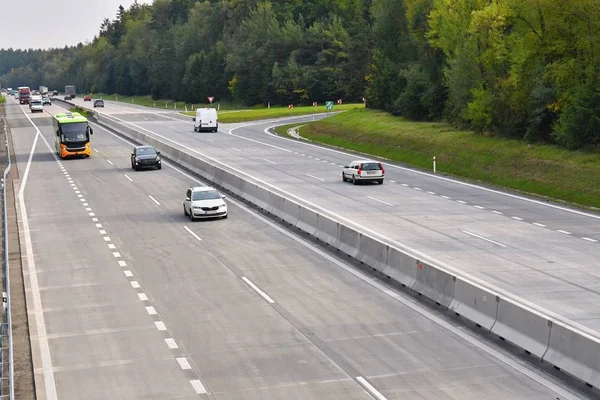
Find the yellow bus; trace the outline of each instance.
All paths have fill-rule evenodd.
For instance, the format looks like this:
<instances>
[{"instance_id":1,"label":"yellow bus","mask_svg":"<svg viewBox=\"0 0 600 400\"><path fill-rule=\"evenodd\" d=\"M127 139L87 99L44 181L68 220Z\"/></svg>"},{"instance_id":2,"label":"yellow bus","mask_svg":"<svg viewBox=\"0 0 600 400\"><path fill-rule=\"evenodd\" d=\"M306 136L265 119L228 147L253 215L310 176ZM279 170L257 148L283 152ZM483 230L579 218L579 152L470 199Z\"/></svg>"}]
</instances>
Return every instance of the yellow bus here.
<instances>
[{"instance_id":1,"label":"yellow bus","mask_svg":"<svg viewBox=\"0 0 600 400\"><path fill-rule=\"evenodd\" d=\"M87 118L80 114L75 112L68 112L55 115L53 121L55 136L56 152L62 158L77 156L89 157L91 154L91 148L90 137L93 133L93 129L89 125Z\"/></svg>"}]
</instances>

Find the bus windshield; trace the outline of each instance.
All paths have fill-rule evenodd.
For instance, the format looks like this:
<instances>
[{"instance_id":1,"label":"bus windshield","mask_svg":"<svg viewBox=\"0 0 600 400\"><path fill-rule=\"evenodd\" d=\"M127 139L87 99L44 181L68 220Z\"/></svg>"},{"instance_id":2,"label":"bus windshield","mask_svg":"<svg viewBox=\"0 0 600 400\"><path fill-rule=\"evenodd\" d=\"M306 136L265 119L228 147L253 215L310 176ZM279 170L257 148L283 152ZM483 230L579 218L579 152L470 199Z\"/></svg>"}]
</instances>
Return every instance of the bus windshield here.
<instances>
[{"instance_id":1,"label":"bus windshield","mask_svg":"<svg viewBox=\"0 0 600 400\"><path fill-rule=\"evenodd\" d=\"M80 122L76 123L61 124L61 129L63 136L63 140L66 142L79 142L88 140L87 133L86 129L87 129L88 124L84 122Z\"/></svg>"}]
</instances>

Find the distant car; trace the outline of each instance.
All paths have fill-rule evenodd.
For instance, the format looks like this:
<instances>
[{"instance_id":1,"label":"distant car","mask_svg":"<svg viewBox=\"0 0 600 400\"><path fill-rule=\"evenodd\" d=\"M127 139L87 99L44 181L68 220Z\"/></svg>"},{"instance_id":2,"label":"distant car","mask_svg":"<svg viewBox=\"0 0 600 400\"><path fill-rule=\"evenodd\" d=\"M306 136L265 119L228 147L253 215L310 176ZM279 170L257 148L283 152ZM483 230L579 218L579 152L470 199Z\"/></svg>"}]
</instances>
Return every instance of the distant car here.
<instances>
[{"instance_id":1,"label":"distant car","mask_svg":"<svg viewBox=\"0 0 600 400\"><path fill-rule=\"evenodd\" d=\"M84 101L90 101L92 100L91 96L87 95L85 96L84 97Z\"/></svg>"},{"instance_id":2,"label":"distant car","mask_svg":"<svg viewBox=\"0 0 600 400\"><path fill-rule=\"evenodd\" d=\"M69 95L65 95L64 98L64 100L71 100L72 97Z\"/></svg>"},{"instance_id":3,"label":"distant car","mask_svg":"<svg viewBox=\"0 0 600 400\"><path fill-rule=\"evenodd\" d=\"M342 172L342 178L343 182L350 181L355 185L361 182L378 182L379 184L383 184L385 173L382 163L370 160L359 160L355 161L352 161L349 165L345 166Z\"/></svg>"},{"instance_id":4,"label":"distant car","mask_svg":"<svg viewBox=\"0 0 600 400\"><path fill-rule=\"evenodd\" d=\"M220 194L215 188L207 186L200 187L191 187L187 189L183 205L184 216L189 216L193 222L196 218L213 218L218 217L223 218L227 218L227 204L224 202L225 196Z\"/></svg>"},{"instance_id":5,"label":"distant car","mask_svg":"<svg viewBox=\"0 0 600 400\"><path fill-rule=\"evenodd\" d=\"M131 168L137 171L141 169L150 168L161 169L162 164L161 163L160 152L155 150L152 146L135 146L131 155Z\"/></svg>"},{"instance_id":6,"label":"distant car","mask_svg":"<svg viewBox=\"0 0 600 400\"><path fill-rule=\"evenodd\" d=\"M58 96L58 91L56 90L55 89L52 93L53 96Z\"/></svg>"},{"instance_id":7,"label":"distant car","mask_svg":"<svg viewBox=\"0 0 600 400\"><path fill-rule=\"evenodd\" d=\"M32 113L39 112L43 112L43 104L41 100L35 99L30 102L29 107Z\"/></svg>"},{"instance_id":8,"label":"distant car","mask_svg":"<svg viewBox=\"0 0 600 400\"><path fill-rule=\"evenodd\" d=\"M43 97L42 100L42 104L44 105L49 104L47 105L52 105L51 99L48 97Z\"/></svg>"},{"instance_id":9,"label":"distant car","mask_svg":"<svg viewBox=\"0 0 600 400\"><path fill-rule=\"evenodd\" d=\"M99 107L105 108L104 107L104 101L101 99L95 99L93 103L94 108Z\"/></svg>"}]
</instances>

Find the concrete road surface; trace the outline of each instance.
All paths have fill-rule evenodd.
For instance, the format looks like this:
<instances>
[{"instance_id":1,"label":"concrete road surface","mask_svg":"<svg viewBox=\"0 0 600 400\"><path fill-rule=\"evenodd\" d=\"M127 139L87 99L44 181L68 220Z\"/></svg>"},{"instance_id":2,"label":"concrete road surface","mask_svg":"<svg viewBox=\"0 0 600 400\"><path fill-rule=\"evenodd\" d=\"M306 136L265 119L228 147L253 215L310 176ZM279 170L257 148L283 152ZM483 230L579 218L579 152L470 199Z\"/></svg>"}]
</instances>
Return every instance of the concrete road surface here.
<instances>
[{"instance_id":1,"label":"concrete road surface","mask_svg":"<svg viewBox=\"0 0 600 400\"><path fill-rule=\"evenodd\" d=\"M221 125L218 133L194 133L191 118L184 122L171 115L156 115L151 112L131 114L111 106L100 112L114 116L124 123L170 144L236 169L240 173L286 192L291 196L327 210L330 214L405 250L494 287L500 292L508 293L554 317L600 337L600 314L596 305L600 299L600 215L556 204L470 184L386 163L386 182L382 185L353 185L341 181L342 166L362 157L272 135L265 130L271 123L263 122ZM305 121L313 117L291 118L286 121ZM443 171L443 160L439 160L439 169Z\"/></svg>"},{"instance_id":2,"label":"concrete road surface","mask_svg":"<svg viewBox=\"0 0 600 400\"><path fill-rule=\"evenodd\" d=\"M169 165L159 171L131 171L129 158L132 146L95 125L90 159L59 160L53 150L54 135L50 114L63 110L53 105L44 114L30 115L26 108L10 102L7 106L21 181L20 211L29 305L36 365L37 385L43 387L41 399L95 399L411 399L434 398L473 399L564 399L586 397L480 338L395 291L229 199L229 219L192 222L183 216L182 201L186 188L200 182Z\"/></svg>"}]
</instances>

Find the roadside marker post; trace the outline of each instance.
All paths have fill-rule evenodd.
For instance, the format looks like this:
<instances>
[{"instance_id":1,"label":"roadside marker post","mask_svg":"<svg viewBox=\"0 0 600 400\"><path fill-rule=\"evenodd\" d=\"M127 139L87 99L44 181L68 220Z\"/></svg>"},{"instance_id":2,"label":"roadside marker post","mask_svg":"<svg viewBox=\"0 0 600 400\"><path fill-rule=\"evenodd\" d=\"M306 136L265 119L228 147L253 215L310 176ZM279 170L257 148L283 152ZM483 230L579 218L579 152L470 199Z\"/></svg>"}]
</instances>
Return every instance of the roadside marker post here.
<instances>
[{"instance_id":1,"label":"roadside marker post","mask_svg":"<svg viewBox=\"0 0 600 400\"><path fill-rule=\"evenodd\" d=\"M436 171L436 158L434 155L433 160L433 172L435 175Z\"/></svg>"}]
</instances>

